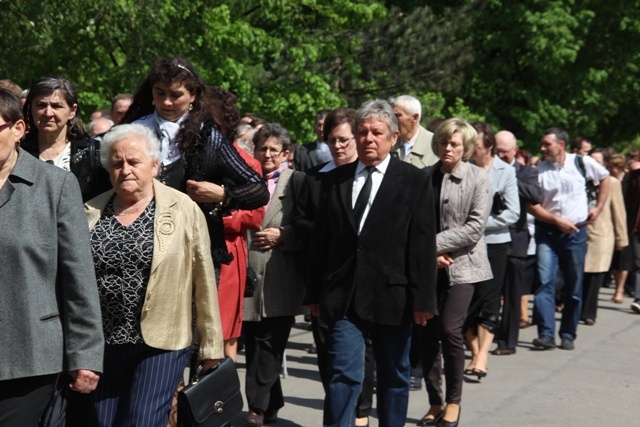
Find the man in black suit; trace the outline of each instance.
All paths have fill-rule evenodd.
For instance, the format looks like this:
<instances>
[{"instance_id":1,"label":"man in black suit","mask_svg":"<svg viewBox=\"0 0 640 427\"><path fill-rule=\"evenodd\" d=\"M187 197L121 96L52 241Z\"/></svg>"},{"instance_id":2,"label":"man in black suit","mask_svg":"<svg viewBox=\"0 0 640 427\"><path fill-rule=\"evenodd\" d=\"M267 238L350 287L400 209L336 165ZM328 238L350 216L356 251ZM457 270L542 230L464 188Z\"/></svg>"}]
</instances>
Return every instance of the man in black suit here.
<instances>
[{"instance_id":1,"label":"man in black suit","mask_svg":"<svg viewBox=\"0 0 640 427\"><path fill-rule=\"evenodd\" d=\"M316 141L304 144L297 148L294 159L294 169L298 171L304 172L320 164L326 163L331 160L331 154L328 145L324 142L323 133L323 129L324 121L329 111L327 110L321 110L316 114L314 128L317 137Z\"/></svg>"},{"instance_id":2,"label":"man in black suit","mask_svg":"<svg viewBox=\"0 0 640 427\"><path fill-rule=\"evenodd\" d=\"M530 286L535 277L535 255L528 255L527 251L531 236L528 230L527 219L527 207L539 205L543 195L538 180L538 173L536 169L529 166L524 166L515 161L517 150L516 139L513 133L503 130L495 134L496 154L505 162L515 167L520 201L520 216L517 222L509 227L511 238L511 249L507 261L507 268L503 285L503 294L504 302L499 329L497 335L498 347L491 353L495 355L511 355L515 353L519 333L521 313L521 296L531 292Z\"/></svg>"},{"instance_id":3,"label":"man in black suit","mask_svg":"<svg viewBox=\"0 0 640 427\"><path fill-rule=\"evenodd\" d=\"M369 335L373 341L377 371L378 416L381 426L405 426L409 389L409 353L412 321L423 326L436 312L436 271L435 214L430 175L391 156L390 152L398 137L398 124L392 108L386 101L374 100L362 105L356 115L356 138L358 161L336 169L327 175L326 196L319 212L311 244L315 259L309 280L305 304L329 326L328 353L328 385L324 408L323 425L328 426L352 426L357 398L361 390L364 373L365 336Z\"/></svg>"}]
</instances>

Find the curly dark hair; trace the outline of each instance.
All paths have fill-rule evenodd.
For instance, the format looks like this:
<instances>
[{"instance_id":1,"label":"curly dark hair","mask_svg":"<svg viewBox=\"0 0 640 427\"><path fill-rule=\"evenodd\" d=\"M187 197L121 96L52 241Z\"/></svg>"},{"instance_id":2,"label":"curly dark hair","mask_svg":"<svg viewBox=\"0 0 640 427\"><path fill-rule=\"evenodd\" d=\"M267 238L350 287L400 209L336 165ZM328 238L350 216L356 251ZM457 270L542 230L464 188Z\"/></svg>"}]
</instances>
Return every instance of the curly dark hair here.
<instances>
[{"instance_id":1,"label":"curly dark hair","mask_svg":"<svg viewBox=\"0 0 640 427\"><path fill-rule=\"evenodd\" d=\"M237 127L240 122L240 113L236 103L237 97L231 92L217 86L209 85L205 86L204 96L207 100L207 107L216 125L224 135L232 141L234 140Z\"/></svg>"},{"instance_id":2,"label":"curly dark hair","mask_svg":"<svg viewBox=\"0 0 640 427\"><path fill-rule=\"evenodd\" d=\"M184 121L176 137L181 152L191 152L195 146L200 143L199 135L202 130L205 135L208 129L216 125L211 118L207 102L207 97L203 96L205 90L205 86L192 64L184 58L171 57L158 59L149 71L147 76L134 95L133 101L121 123L131 123L144 116L153 113L154 109L152 92L154 84L159 82L171 84L177 82L182 83L185 87L195 98L188 116Z\"/></svg>"},{"instance_id":3,"label":"curly dark hair","mask_svg":"<svg viewBox=\"0 0 640 427\"><path fill-rule=\"evenodd\" d=\"M27 137L37 139L38 131L34 121L32 112L34 100L42 96L48 96L52 94L57 90L60 92L69 107L77 106L75 118L68 122L67 139L72 140L80 139L88 136L79 117L80 113L80 107L78 103L77 90L74 84L67 79L55 76L48 76L40 78L33 83L30 88L23 109L23 113L28 129L28 133Z\"/></svg>"}]
</instances>

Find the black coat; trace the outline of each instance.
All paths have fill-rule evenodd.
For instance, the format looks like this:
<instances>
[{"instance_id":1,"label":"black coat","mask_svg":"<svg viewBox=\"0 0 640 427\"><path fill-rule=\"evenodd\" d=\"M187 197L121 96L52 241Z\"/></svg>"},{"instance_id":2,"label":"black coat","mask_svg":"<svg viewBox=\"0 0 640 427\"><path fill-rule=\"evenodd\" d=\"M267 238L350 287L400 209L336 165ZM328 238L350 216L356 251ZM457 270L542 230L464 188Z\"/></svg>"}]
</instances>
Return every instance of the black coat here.
<instances>
[{"instance_id":1,"label":"black coat","mask_svg":"<svg viewBox=\"0 0 640 427\"><path fill-rule=\"evenodd\" d=\"M398 325L411 322L414 310L436 313L436 231L432 184L430 175L395 158L391 158L389 165L359 236L353 218L351 195L357 162L336 169L327 174L325 197L321 204L311 243L313 255L312 271L307 282L306 304L320 304L320 318L329 325L342 318L353 303L353 310L363 320L386 325Z\"/></svg>"}]
</instances>

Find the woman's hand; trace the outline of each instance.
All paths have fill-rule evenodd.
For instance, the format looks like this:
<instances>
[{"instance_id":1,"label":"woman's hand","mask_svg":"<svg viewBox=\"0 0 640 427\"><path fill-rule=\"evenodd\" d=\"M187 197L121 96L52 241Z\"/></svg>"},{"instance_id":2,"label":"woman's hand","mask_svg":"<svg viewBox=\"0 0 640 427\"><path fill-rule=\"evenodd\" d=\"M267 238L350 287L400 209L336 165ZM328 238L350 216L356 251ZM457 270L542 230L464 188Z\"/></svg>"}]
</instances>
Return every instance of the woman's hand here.
<instances>
[{"instance_id":1,"label":"woman's hand","mask_svg":"<svg viewBox=\"0 0 640 427\"><path fill-rule=\"evenodd\" d=\"M200 364L203 372L205 372L211 369L216 367L221 363L220 359L203 359Z\"/></svg>"},{"instance_id":2,"label":"woman's hand","mask_svg":"<svg viewBox=\"0 0 640 427\"><path fill-rule=\"evenodd\" d=\"M437 256L437 268L445 268L451 265L454 261L452 257L448 254L444 254Z\"/></svg>"},{"instance_id":3,"label":"woman's hand","mask_svg":"<svg viewBox=\"0 0 640 427\"><path fill-rule=\"evenodd\" d=\"M224 187L207 181L200 181L188 180L186 184L186 192L196 203L219 203L224 201L225 195Z\"/></svg>"},{"instance_id":4,"label":"woman's hand","mask_svg":"<svg viewBox=\"0 0 640 427\"><path fill-rule=\"evenodd\" d=\"M261 231L256 232L252 241L253 245L263 250L267 250L271 249L281 243L283 239L283 234L281 228L268 228Z\"/></svg>"}]
</instances>

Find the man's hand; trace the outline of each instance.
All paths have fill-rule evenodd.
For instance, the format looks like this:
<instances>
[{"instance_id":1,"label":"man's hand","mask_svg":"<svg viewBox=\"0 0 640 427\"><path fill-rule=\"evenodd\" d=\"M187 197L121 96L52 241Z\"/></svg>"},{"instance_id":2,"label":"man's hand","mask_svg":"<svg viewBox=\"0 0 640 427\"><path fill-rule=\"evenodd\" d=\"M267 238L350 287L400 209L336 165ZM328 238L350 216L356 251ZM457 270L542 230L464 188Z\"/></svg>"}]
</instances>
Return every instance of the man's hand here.
<instances>
[{"instance_id":1,"label":"man's hand","mask_svg":"<svg viewBox=\"0 0 640 427\"><path fill-rule=\"evenodd\" d=\"M93 391L97 386L100 377L95 372L88 370L81 369L79 370L74 370L69 372L72 378L73 378L73 382L70 384L70 388L75 391L80 393L87 394Z\"/></svg>"},{"instance_id":2,"label":"man's hand","mask_svg":"<svg viewBox=\"0 0 640 427\"><path fill-rule=\"evenodd\" d=\"M188 180L186 184L186 192L196 203L218 203L224 201L224 187L218 185L207 181L200 181Z\"/></svg>"},{"instance_id":3,"label":"man's hand","mask_svg":"<svg viewBox=\"0 0 640 427\"><path fill-rule=\"evenodd\" d=\"M426 326L428 320L432 319L434 316L434 314L429 312L414 310L413 313L414 321L417 325Z\"/></svg>"},{"instance_id":4,"label":"man's hand","mask_svg":"<svg viewBox=\"0 0 640 427\"><path fill-rule=\"evenodd\" d=\"M253 245L263 250L267 250L271 249L281 243L283 236L282 230L278 228L268 228L261 231L256 232L252 241Z\"/></svg>"},{"instance_id":5,"label":"man's hand","mask_svg":"<svg viewBox=\"0 0 640 427\"><path fill-rule=\"evenodd\" d=\"M454 261L452 257L448 254L444 254L437 256L437 268L445 268L451 265Z\"/></svg>"},{"instance_id":6,"label":"man's hand","mask_svg":"<svg viewBox=\"0 0 640 427\"><path fill-rule=\"evenodd\" d=\"M578 227L570 221L564 218L557 216L555 218L555 226L564 234L568 234L572 232L579 231Z\"/></svg>"}]
</instances>

